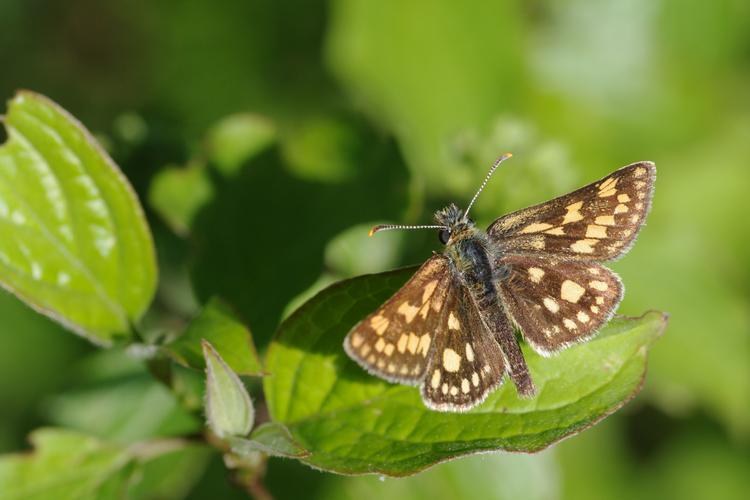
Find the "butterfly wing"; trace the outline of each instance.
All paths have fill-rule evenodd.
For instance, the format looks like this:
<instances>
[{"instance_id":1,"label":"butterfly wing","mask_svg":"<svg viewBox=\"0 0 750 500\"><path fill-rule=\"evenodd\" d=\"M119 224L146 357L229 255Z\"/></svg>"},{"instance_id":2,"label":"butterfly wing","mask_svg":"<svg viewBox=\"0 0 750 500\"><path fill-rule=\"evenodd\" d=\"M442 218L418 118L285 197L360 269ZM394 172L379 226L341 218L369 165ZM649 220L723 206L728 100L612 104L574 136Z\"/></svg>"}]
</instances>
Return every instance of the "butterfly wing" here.
<instances>
[{"instance_id":1,"label":"butterfly wing","mask_svg":"<svg viewBox=\"0 0 750 500\"><path fill-rule=\"evenodd\" d=\"M507 253L542 254L581 260L610 260L618 258L628 251L635 239L650 208L655 177L655 165L650 162L639 162L622 168L596 182L553 200L509 214L494 221L487 230L490 237Z\"/></svg>"},{"instance_id":2,"label":"butterfly wing","mask_svg":"<svg viewBox=\"0 0 750 500\"><path fill-rule=\"evenodd\" d=\"M345 338L344 347L348 355L369 372L389 381L413 385L418 385L424 376L431 349L451 286L451 278L446 257L434 255L417 270L412 278L383 305L352 328Z\"/></svg>"},{"instance_id":3,"label":"butterfly wing","mask_svg":"<svg viewBox=\"0 0 750 500\"><path fill-rule=\"evenodd\" d=\"M498 287L503 303L512 319L518 326L528 343L541 355L550 355L571 345L588 339L610 319L622 298L623 287L619 278L613 271L594 263L569 260L553 260L529 256L504 256L499 263L511 271L507 278L500 281Z\"/></svg>"},{"instance_id":4,"label":"butterfly wing","mask_svg":"<svg viewBox=\"0 0 750 500\"><path fill-rule=\"evenodd\" d=\"M466 411L483 402L489 393L502 383L506 365L499 345L488 331L476 305L465 286L457 283L452 288L445 303L444 312L435 335L434 350L430 357L430 361L421 391L424 403L431 409L442 411Z\"/></svg>"}]
</instances>

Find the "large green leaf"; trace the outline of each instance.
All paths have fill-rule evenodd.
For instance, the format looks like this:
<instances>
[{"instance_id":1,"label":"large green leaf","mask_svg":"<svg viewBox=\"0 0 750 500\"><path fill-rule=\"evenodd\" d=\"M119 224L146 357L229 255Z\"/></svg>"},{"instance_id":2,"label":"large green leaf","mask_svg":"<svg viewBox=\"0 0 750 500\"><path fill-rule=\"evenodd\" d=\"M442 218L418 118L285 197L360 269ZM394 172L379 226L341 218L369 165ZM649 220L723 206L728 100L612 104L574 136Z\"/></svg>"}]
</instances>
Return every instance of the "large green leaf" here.
<instances>
[{"instance_id":1,"label":"large green leaf","mask_svg":"<svg viewBox=\"0 0 750 500\"><path fill-rule=\"evenodd\" d=\"M539 391L538 397L530 400L519 399L512 384L507 383L474 411L463 414L441 413L428 410L421 401L416 388L389 384L369 375L347 358L342 349L343 337L355 322L382 302L408 278L413 268L352 279L324 290L284 322L268 351L266 367L270 374L263 382L271 417L287 426L293 439L310 453L304 460L316 467L343 473L381 473L397 476L410 474L450 458L483 451L500 450L534 452L592 425L621 406L639 390L645 372L647 349L665 328L666 316L654 311L636 319L616 319L592 341L571 348L553 358L542 358L524 347L524 352Z\"/></svg>"},{"instance_id":2,"label":"large green leaf","mask_svg":"<svg viewBox=\"0 0 750 500\"><path fill-rule=\"evenodd\" d=\"M137 320L149 304L155 289L156 269L153 243L144 215L134 192L118 168L79 122L44 96L24 91L17 94L10 103L5 122L9 140L0 148L0 283L34 308L97 343L107 343L116 335L129 332L131 323Z\"/></svg>"}]
</instances>

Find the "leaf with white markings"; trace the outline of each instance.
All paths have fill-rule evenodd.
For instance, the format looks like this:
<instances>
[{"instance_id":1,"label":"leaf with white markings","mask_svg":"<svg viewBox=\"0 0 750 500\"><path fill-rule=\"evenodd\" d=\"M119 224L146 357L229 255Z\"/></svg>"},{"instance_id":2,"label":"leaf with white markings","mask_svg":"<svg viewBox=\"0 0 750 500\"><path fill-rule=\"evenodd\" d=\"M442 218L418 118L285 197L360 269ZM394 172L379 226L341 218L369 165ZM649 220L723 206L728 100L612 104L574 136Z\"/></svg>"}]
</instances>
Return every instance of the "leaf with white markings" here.
<instances>
[{"instance_id":1,"label":"leaf with white markings","mask_svg":"<svg viewBox=\"0 0 750 500\"><path fill-rule=\"evenodd\" d=\"M644 376L648 348L665 328L666 316L654 311L636 319L615 319L589 343L574 346L552 358L543 358L524 346L524 353L538 388L535 399L519 399L511 383L490 394L484 403L471 412L456 414L431 411L422 404L417 388L390 384L368 374L347 357L341 346L344 337L354 324L376 308L415 272L411 269L360 277L330 287L312 299L283 323L267 354L266 368L271 375L264 379L264 388L271 417L289 430L290 438L305 451L304 461L318 468L347 474L378 473L399 476L412 474L441 461L477 452L496 450L534 452L592 425L620 407L638 392Z\"/></svg>"},{"instance_id":2,"label":"leaf with white markings","mask_svg":"<svg viewBox=\"0 0 750 500\"><path fill-rule=\"evenodd\" d=\"M152 238L136 195L118 168L83 126L61 108L43 96L23 90L11 100L4 123L9 139L0 148L0 284L34 308L97 343L107 344L116 336L129 332L131 324L138 320L150 302L155 289L157 271Z\"/></svg>"}]
</instances>

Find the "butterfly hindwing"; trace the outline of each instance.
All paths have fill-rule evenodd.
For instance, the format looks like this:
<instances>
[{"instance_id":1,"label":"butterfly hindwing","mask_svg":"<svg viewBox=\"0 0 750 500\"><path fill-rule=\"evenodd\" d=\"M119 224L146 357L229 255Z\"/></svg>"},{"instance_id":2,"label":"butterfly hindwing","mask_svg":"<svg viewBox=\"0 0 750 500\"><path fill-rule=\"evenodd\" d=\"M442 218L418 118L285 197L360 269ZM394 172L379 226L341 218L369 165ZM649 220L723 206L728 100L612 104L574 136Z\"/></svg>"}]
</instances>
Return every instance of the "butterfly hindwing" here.
<instances>
[{"instance_id":1,"label":"butterfly hindwing","mask_svg":"<svg viewBox=\"0 0 750 500\"><path fill-rule=\"evenodd\" d=\"M634 241L650 208L656 167L651 162L640 162L619 169L601 180L553 200L506 215L493 222L488 229L489 237L507 253L540 254L580 260L613 260L625 254Z\"/></svg>"},{"instance_id":2,"label":"butterfly hindwing","mask_svg":"<svg viewBox=\"0 0 750 500\"><path fill-rule=\"evenodd\" d=\"M623 288L619 277L612 271L595 263L566 260L552 260L529 256L505 256L498 263L511 271L507 278L500 281L498 287L502 301L511 317L518 326L528 343L541 355L549 355L590 337L611 318L623 295Z\"/></svg>"},{"instance_id":3,"label":"butterfly hindwing","mask_svg":"<svg viewBox=\"0 0 750 500\"><path fill-rule=\"evenodd\" d=\"M498 344L487 330L478 309L468 291L462 284L456 284L451 290L444 306L445 310L435 335L434 347L421 390L424 403L432 409L443 411L465 411L481 403L489 393L502 383L505 366L503 355Z\"/></svg>"},{"instance_id":4,"label":"butterfly hindwing","mask_svg":"<svg viewBox=\"0 0 750 500\"><path fill-rule=\"evenodd\" d=\"M448 265L445 257L437 255L431 258L417 270L411 279L383 305L352 328L344 340L344 347L349 356L371 373L392 382L416 385L423 379L430 352L444 309L444 303L451 287Z\"/></svg>"}]
</instances>

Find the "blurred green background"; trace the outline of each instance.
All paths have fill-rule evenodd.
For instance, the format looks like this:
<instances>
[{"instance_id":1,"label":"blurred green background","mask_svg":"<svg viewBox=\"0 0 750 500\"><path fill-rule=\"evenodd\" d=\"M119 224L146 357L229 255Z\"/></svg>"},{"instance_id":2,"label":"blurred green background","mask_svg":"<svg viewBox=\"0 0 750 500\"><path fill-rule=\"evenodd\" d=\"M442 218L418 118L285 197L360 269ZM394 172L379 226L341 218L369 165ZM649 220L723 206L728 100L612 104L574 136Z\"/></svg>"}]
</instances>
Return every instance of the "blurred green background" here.
<instances>
[{"instance_id":1,"label":"blurred green background","mask_svg":"<svg viewBox=\"0 0 750 500\"><path fill-rule=\"evenodd\" d=\"M643 394L605 422L538 455L483 455L443 464L413 478L342 477L316 472L293 461L270 460L265 484L277 498L452 498L478 496L489 498L745 498L750 488L750 111L750 4L745 0L566 0L502 1L354 0L294 2L266 0L169 1L1 0L0 5L0 96L7 101L19 87L39 91L61 104L97 134L139 192L155 234L161 269L160 290L147 322L153 335L177 331L208 297L220 295L233 305L253 330L261 350L281 318L321 286L344 277L417 263L439 246L433 232L388 233L367 239L367 227L381 221L428 223L433 210L450 200L464 206L499 152L514 152L477 203L475 217L482 225L506 212L562 194L636 160L655 160L658 171L654 208L637 244L627 257L613 265L628 286L620 314L637 315L650 308L670 312L670 326L652 351ZM128 351L102 352L36 314L3 291L0 304L0 453L25 449L27 432L42 425L63 425L124 442L197 430L200 426ZM174 481L170 491L176 498L238 498L217 456Z\"/></svg>"}]
</instances>

